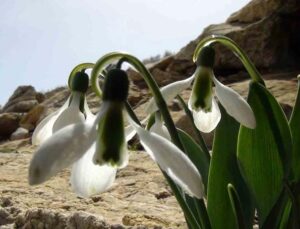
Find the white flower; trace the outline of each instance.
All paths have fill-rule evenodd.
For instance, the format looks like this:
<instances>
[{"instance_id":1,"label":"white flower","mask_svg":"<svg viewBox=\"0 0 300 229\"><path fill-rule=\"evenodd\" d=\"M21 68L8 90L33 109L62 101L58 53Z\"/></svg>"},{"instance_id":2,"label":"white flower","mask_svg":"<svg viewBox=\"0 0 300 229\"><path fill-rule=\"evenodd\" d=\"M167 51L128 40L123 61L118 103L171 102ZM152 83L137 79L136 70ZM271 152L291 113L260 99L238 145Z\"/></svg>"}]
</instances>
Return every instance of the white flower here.
<instances>
[{"instance_id":1,"label":"white flower","mask_svg":"<svg viewBox=\"0 0 300 229\"><path fill-rule=\"evenodd\" d=\"M32 142L37 145L42 144L37 151L31 163L29 174L29 183L33 185L42 183L62 169L73 164L71 172L71 185L73 190L80 196L86 197L91 196L104 191L110 187L115 179L117 169L106 165L102 166L96 165L92 162L92 157L96 149L96 144L92 144L95 138L96 134L95 126L96 118L91 112L87 104L86 100L80 92L73 92L72 95L59 110L51 114L47 117L38 125L33 134ZM84 99L84 108L85 116L79 109L81 100ZM76 142L72 141L72 134L82 138L82 140ZM91 138L85 140L86 137Z\"/></svg>"},{"instance_id":2,"label":"white flower","mask_svg":"<svg viewBox=\"0 0 300 229\"><path fill-rule=\"evenodd\" d=\"M43 182L55 175L61 170L73 164L71 179L73 189L81 196L89 196L93 194L102 192L113 183L114 177L111 170L113 167L109 165L97 166L102 168L100 172L96 170L96 165L93 164L92 159L95 153L95 141L97 133L98 122L105 117L109 107L109 103L103 103L97 116L93 121L88 121L69 125L59 130L46 140L39 148L32 159L29 170L29 184L38 184ZM162 170L166 172L173 180L177 184L187 193L198 198L202 198L203 194L203 186L201 177L195 166L185 154L169 140L153 132L147 131L137 125L129 118L132 127L127 127L126 140L128 140L137 132L146 151L154 161L156 161ZM162 124L160 121L153 125L152 131L158 130Z\"/></svg>"},{"instance_id":3,"label":"white flower","mask_svg":"<svg viewBox=\"0 0 300 229\"><path fill-rule=\"evenodd\" d=\"M212 70L200 67L205 70L210 71L211 79L214 83L215 87L215 93L218 99L225 109L229 115L230 115L243 125L247 127L252 129L256 127L256 122L254 114L250 106L240 95L230 88L224 85L215 78L213 74ZM200 107L197 109L192 106L192 96L195 92L194 93L194 86L188 104L190 110L192 111L195 124L200 131L208 133L215 129L219 122L221 118L221 114L219 109L218 104L215 99L211 96L208 100L211 105L210 110L206 110ZM184 80L178 81L165 86L161 88L161 92L166 102L170 102L181 92L186 89L190 86L194 78L197 77L197 70L196 73L190 77ZM153 98L150 99L146 112L151 113L158 109Z\"/></svg>"},{"instance_id":4,"label":"white flower","mask_svg":"<svg viewBox=\"0 0 300 229\"><path fill-rule=\"evenodd\" d=\"M135 135L135 131L139 136L142 144L152 159L156 161L162 170L178 185L187 193L198 198L202 198L203 194L203 186L201 177L195 166L185 154L169 140L170 137L160 118L156 120L150 131L146 131L129 118L132 127L128 127L124 130L123 117L124 107L128 92L129 83L126 72L119 69L112 69L107 73L103 87L103 102L96 117L87 119L82 118L78 104L82 103L82 99L78 101L76 96L72 98L71 105L59 113L49 128L53 133L37 150L31 162L29 170L29 184L40 184L56 174L61 170L73 164L71 179L72 186L76 193L82 196L87 196L104 191L112 184L115 178L116 167L122 167L127 165L128 155L126 142ZM58 127L53 131L55 123ZM101 166L92 163L101 164Z\"/></svg>"}]
</instances>

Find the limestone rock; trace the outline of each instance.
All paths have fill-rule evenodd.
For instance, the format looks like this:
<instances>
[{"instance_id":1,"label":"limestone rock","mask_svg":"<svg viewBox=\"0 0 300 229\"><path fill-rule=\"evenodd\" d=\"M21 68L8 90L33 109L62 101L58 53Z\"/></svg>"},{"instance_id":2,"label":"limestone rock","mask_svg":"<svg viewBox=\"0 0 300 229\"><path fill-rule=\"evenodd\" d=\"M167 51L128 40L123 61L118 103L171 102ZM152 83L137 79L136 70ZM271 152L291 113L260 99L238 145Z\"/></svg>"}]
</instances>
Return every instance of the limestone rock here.
<instances>
[{"instance_id":1,"label":"limestone rock","mask_svg":"<svg viewBox=\"0 0 300 229\"><path fill-rule=\"evenodd\" d=\"M9 137L19 126L19 122L21 118L21 115L18 113L4 113L0 114L0 138L3 137Z\"/></svg>"},{"instance_id":2,"label":"limestone rock","mask_svg":"<svg viewBox=\"0 0 300 229\"><path fill-rule=\"evenodd\" d=\"M158 68L167 74L159 74L164 77L161 81L168 77L172 83L172 77L184 79L192 74L196 67L192 60L193 53L199 41L209 35L215 34L228 36L236 42L246 53L260 71L276 72L280 69L298 70L300 59L300 45L299 47L300 34L300 1L296 0L252 0L249 4L239 11L235 13L224 23L209 26L194 40L190 42L175 55L171 57L169 62L162 68L159 64L151 66L150 70ZM220 73L225 76L230 76L244 70L242 63L226 48L220 45L216 45L216 54L215 69L217 74ZM239 80L239 77L234 80Z\"/></svg>"},{"instance_id":3,"label":"limestone rock","mask_svg":"<svg viewBox=\"0 0 300 229\"><path fill-rule=\"evenodd\" d=\"M79 198L72 191L69 184L70 170L68 169L64 170L43 184L36 186L29 186L27 178L28 174L28 166L35 148L34 147L18 153L9 152L0 153L0 210L0 227L12 224L18 228L101 228L101 225L110 225L102 228L119 228L122 229L128 226L135 228L154 228L153 225L165 228L186 228L183 215L173 195L167 195L156 198L161 193L171 193L170 189L168 185L157 166L149 156L143 152L130 152L130 158L129 165L125 168L119 171L114 185L107 191L91 198ZM16 149L20 143L15 142L11 142L10 147ZM127 225L123 225L123 221L129 216L131 219ZM88 225L91 227L80 227L84 225ZM11 145L15 143L15 148Z\"/></svg>"},{"instance_id":4,"label":"limestone rock","mask_svg":"<svg viewBox=\"0 0 300 229\"><path fill-rule=\"evenodd\" d=\"M17 112L21 113L23 112L27 112L33 108L36 105L40 103L44 100L44 98L43 94L39 93L38 94L32 86L19 86L14 92L12 96L9 99L7 103L3 106L2 111L3 112Z\"/></svg>"},{"instance_id":5,"label":"limestone rock","mask_svg":"<svg viewBox=\"0 0 300 229\"><path fill-rule=\"evenodd\" d=\"M26 138L28 138L30 135L28 130L22 127L20 127L15 131L14 131L10 137L10 140L15 141L13 140L18 140Z\"/></svg>"},{"instance_id":6,"label":"limestone rock","mask_svg":"<svg viewBox=\"0 0 300 229\"><path fill-rule=\"evenodd\" d=\"M20 126L30 131L34 130L34 129L37 125L42 116L46 110L46 108L44 105L40 104L34 107L22 118L20 122Z\"/></svg>"}]
</instances>

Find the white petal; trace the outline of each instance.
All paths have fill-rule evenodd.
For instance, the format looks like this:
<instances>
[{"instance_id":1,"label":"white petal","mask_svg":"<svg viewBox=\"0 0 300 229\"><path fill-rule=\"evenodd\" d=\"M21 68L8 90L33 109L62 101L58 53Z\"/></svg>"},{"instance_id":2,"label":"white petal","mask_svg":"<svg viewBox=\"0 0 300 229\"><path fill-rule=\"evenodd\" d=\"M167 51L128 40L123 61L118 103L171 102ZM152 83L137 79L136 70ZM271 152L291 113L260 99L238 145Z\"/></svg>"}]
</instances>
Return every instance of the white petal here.
<instances>
[{"instance_id":1,"label":"white petal","mask_svg":"<svg viewBox=\"0 0 300 229\"><path fill-rule=\"evenodd\" d=\"M91 123L79 123L70 125L58 131L45 141L38 149L33 157L30 164L29 173L29 184L33 185L42 183L59 172L61 170L67 167L72 164L82 156L90 147L95 139L96 133L95 126Z\"/></svg>"},{"instance_id":2,"label":"white petal","mask_svg":"<svg viewBox=\"0 0 300 229\"><path fill-rule=\"evenodd\" d=\"M136 134L136 130L130 125L129 124L126 128L125 126L125 138L126 142L130 141L135 135ZM141 121L141 124L145 124L148 120L150 116L145 118ZM125 111L124 116L125 114L127 118L127 115Z\"/></svg>"},{"instance_id":3,"label":"white petal","mask_svg":"<svg viewBox=\"0 0 300 229\"><path fill-rule=\"evenodd\" d=\"M73 124L67 126L58 131L49 138L38 148L31 161L29 169L29 184L33 185L42 183L59 172L61 170L69 166L82 157L82 156L91 146L95 142L96 134L96 125L98 120L101 119L107 108L106 106L101 106L96 118L94 122L89 122Z\"/></svg>"},{"instance_id":4,"label":"white petal","mask_svg":"<svg viewBox=\"0 0 300 229\"><path fill-rule=\"evenodd\" d=\"M77 92L73 92L73 95L72 100L70 106L63 111L57 118L53 125L53 133L57 132L57 131L66 126L72 124L82 122L86 121L85 120L84 114L81 112L79 108L80 104L80 100L81 94Z\"/></svg>"},{"instance_id":5,"label":"white petal","mask_svg":"<svg viewBox=\"0 0 300 229\"><path fill-rule=\"evenodd\" d=\"M192 75L192 76L184 80L177 81L172 83L165 86L160 89L161 92L163 97L167 103L171 101L181 92L186 89L190 86L195 76L196 75ZM154 98L151 98L146 108L146 111L149 115L157 110L158 110L157 106L155 102Z\"/></svg>"},{"instance_id":6,"label":"white petal","mask_svg":"<svg viewBox=\"0 0 300 229\"><path fill-rule=\"evenodd\" d=\"M140 137L141 143L144 147L147 153L157 162L161 169L167 173L177 185L178 185L187 193L192 196L199 198L203 198L203 190L204 190L201 176L195 166L189 158L176 146L171 142L160 136L152 132L147 131L140 127L131 120L131 122Z\"/></svg>"},{"instance_id":7,"label":"white petal","mask_svg":"<svg viewBox=\"0 0 300 229\"><path fill-rule=\"evenodd\" d=\"M107 190L113 184L116 175L117 169L107 165L99 166L101 165L95 165L92 160L95 150L96 146L94 143L90 149L89 149L87 153L76 162L72 166L71 178L70 179L72 188L78 196L85 197L89 197L103 192Z\"/></svg>"},{"instance_id":8,"label":"white petal","mask_svg":"<svg viewBox=\"0 0 300 229\"><path fill-rule=\"evenodd\" d=\"M157 134L165 138L170 141L171 139L171 137L166 127L163 123L160 117L159 116L158 118L156 113L155 121L151 128L150 127L150 132L152 132Z\"/></svg>"},{"instance_id":9,"label":"white petal","mask_svg":"<svg viewBox=\"0 0 300 229\"><path fill-rule=\"evenodd\" d=\"M252 129L256 127L256 122L254 114L251 108L247 102L236 92L232 89L224 85L215 78L213 78L216 87L215 91L218 98L220 102L223 106L228 114L235 118L235 119L243 125L247 127Z\"/></svg>"},{"instance_id":10,"label":"white petal","mask_svg":"<svg viewBox=\"0 0 300 229\"><path fill-rule=\"evenodd\" d=\"M125 126L125 138L126 142L130 141L135 135L136 133L135 129L130 125L129 124L126 128Z\"/></svg>"},{"instance_id":11,"label":"white petal","mask_svg":"<svg viewBox=\"0 0 300 229\"><path fill-rule=\"evenodd\" d=\"M88 105L86 97L84 100L84 108L86 115L86 119L89 120L94 120L95 116L91 111Z\"/></svg>"},{"instance_id":12,"label":"white petal","mask_svg":"<svg viewBox=\"0 0 300 229\"><path fill-rule=\"evenodd\" d=\"M68 107L70 98L70 96L61 108L60 108L56 111L52 113L42 120L35 129L32 136L32 144L36 145L40 145L42 143L52 135L53 133L52 131L53 125L59 115Z\"/></svg>"},{"instance_id":13,"label":"white petal","mask_svg":"<svg viewBox=\"0 0 300 229\"><path fill-rule=\"evenodd\" d=\"M197 110L199 111L192 110L193 114L194 122L197 128L201 131L205 133L208 133L215 129L219 122L221 118L221 114L217 103L213 97L212 102L212 107L210 112L206 112L202 110Z\"/></svg>"}]
</instances>

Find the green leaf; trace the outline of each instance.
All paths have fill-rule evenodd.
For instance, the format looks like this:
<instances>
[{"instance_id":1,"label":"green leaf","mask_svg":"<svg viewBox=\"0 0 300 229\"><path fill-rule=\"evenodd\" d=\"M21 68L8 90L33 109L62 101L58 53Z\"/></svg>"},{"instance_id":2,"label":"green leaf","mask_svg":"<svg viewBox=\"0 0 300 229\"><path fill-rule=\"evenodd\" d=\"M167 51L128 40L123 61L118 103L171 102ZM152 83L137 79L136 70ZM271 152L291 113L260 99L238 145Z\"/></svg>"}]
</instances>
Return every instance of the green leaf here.
<instances>
[{"instance_id":1,"label":"green leaf","mask_svg":"<svg viewBox=\"0 0 300 229\"><path fill-rule=\"evenodd\" d=\"M227 185L230 183L234 185L237 191L240 195L240 200L243 207L247 228L252 228L254 214L254 210L250 195L246 185L240 173L237 161L236 153L239 124L230 116L226 112L222 106L220 106L221 116L221 120L216 129L215 134L213 149L209 173L208 190L208 212L211 222L213 228L237 228L236 219L233 211L230 206L231 204L227 189Z\"/></svg>"},{"instance_id":2,"label":"green leaf","mask_svg":"<svg viewBox=\"0 0 300 229\"><path fill-rule=\"evenodd\" d=\"M296 183L300 182L300 133L300 88L300 84L298 81L298 92L294 108L291 117L290 122L290 126L292 134L293 144L292 163L292 176Z\"/></svg>"},{"instance_id":3,"label":"green leaf","mask_svg":"<svg viewBox=\"0 0 300 229\"><path fill-rule=\"evenodd\" d=\"M256 203L260 224L262 225L279 197L283 187L283 179L288 176L289 172L292 147L291 135L287 120L279 104L266 88L258 83L252 82L250 86L248 101L254 112L256 119L257 126L254 130L241 126L239 134L238 151L238 158L241 171L250 189Z\"/></svg>"},{"instance_id":4,"label":"green leaf","mask_svg":"<svg viewBox=\"0 0 300 229\"><path fill-rule=\"evenodd\" d=\"M184 148L185 152L192 162L194 163L202 177L203 183L205 187L206 190L207 188L208 176L209 166L210 162L206 155L195 141L185 132L183 130L177 129L178 131L179 136Z\"/></svg>"},{"instance_id":5,"label":"green leaf","mask_svg":"<svg viewBox=\"0 0 300 229\"><path fill-rule=\"evenodd\" d=\"M171 188L177 201L184 213L187 223L191 229L199 229L201 228L199 224L199 222L197 222L197 217L191 208L188 204L184 197L184 195L182 191L173 181L166 173L161 170L164 176Z\"/></svg>"},{"instance_id":6,"label":"green leaf","mask_svg":"<svg viewBox=\"0 0 300 229\"><path fill-rule=\"evenodd\" d=\"M290 203L288 200L287 194L286 193L284 189L283 189L276 203L272 209L264 222L263 226L260 228L263 229L276 228L280 228L280 225L284 223L284 221L286 221L288 217L288 215L284 215L285 211L288 211L288 208L290 208Z\"/></svg>"},{"instance_id":7,"label":"green leaf","mask_svg":"<svg viewBox=\"0 0 300 229\"><path fill-rule=\"evenodd\" d=\"M231 203L236 220L236 222L238 226L237 228L242 229L247 228L243 212L242 204L241 204L239 196L236 190L232 184L228 184L227 189L228 189L228 193Z\"/></svg>"},{"instance_id":8,"label":"green leaf","mask_svg":"<svg viewBox=\"0 0 300 229\"><path fill-rule=\"evenodd\" d=\"M201 228L206 229L211 229L211 226L207 211L205 204L203 199L192 198L186 194L185 197L187 203L190 208L193 212L193 213L196 217L198 222L201 226Z\"/></svg>"}]
</instances>

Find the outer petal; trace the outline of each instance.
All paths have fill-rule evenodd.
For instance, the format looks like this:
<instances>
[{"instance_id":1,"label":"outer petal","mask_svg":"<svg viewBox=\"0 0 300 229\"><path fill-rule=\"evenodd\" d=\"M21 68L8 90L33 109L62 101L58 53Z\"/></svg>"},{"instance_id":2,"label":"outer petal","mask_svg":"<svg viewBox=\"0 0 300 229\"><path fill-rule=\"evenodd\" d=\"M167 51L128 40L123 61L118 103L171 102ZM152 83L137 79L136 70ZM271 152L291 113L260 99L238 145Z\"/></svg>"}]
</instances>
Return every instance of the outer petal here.
<instances>
[{"instance_id":1,"label":"outer petal","mask_svg":"<svg viewBox=\"0 0 300 229\"><path fill-rule=\"evenodd\" d=\"M101 165L95 165L92 160L94 153L96 149L96 145L94 143L91 148L87 152L87 153L76 162L73 165L70 179L72 188L76 194L82 197L89 197L96 194L103 192L109 188L113 184L116 175L117 169L107 165L99 166Z\"/></svg>"},{"instance_id":2,"label":"outer petal","mask_svg":"<svg viewBox=\"0 0 300 229\"><path fill-rule=\"evenodd\" d=\"M215 91L218 98L220 102L223 106L229 115L230 115L243 125L247 127L252 129L256 127L256 122L254 114L249 104L236 92L232 89L224 85L215 78L213 78L216 87Z\"/></svg>"},{"instance_id":3,"label":"outer petal","mask_svg":"<svg viewBox=\"0 0 300 229\"><path fill-rule=\"evenodd\" d=\"M72 100L70 106L61 113L57 118L53 125L53 133L68 125L85 121L85 118L83 114L79 109L81 96L81 93L77 92L73 92L73 95Z\"/></svg>"},{"instance_id":4,"label":"outer petal","mask_svg":"<svg viewBox=\"0 0 300 229\"><path fill-rule=\"evenodd\" d=\"M29 169L29 184L32 185L40 184L56 174L61 170L69 166L82 157L85 152L89 149L94 142L96 137L96 125L98 120L102 117L106 110L106 107L101 106L100 110L94 122L89 122L73 124L67 126L58 131L49 138L38 148L31 161Z\"/></svg>"},{"instance_id":5,"label":"outer petal","mask_svg":"<svg viewBox=\"0 0 300 229\"><path fill-rule=\"evenodd\" d=\"M125 138L126 142L130 141L135 135L136 133L135 129L130 125L129 124L126 128L125 126Z\"/></svg>"},{"instance_id":6,"label":"outer petal","mask_svg":"<svg viewBox=\"0 0 300 229\"><path fill-rule=\"evenodd\" d=\"M173 181L181 187L186 192L190 195L199 198L203 197L204 190L201 176L195 166L189 158L177 147L173 143L158 135L152 132L147 131L140 127L131 120L131 122L140 137L141 143L144 147L147 153L157 162L161 169L167 173L171 177Z\"/></svg>"},{"instance_id":7,"label":"outer petal","mask_svg":"<svg viewBox=\"0 0 300 229\"><path fill-rule=\"evenodd\" d=\"M56 111L52 113L42 120L35 129L32 136L32 144L37 145L41 144L42 143L54 133L52 131L53 125L59 115L68 107L70 98L70 96L61 108L60 108Z\"/></svg>"},{"instance_id":8,"label":"outer petal","mask_svg":"<svg viewBox=\"0 0 300 229\"><path fill-rule=\"evenodd\" d=\"M213 100L212 98L212 107L210 112L206 112L202 110L197 111L193 110L192 109L193 114L194 122L197 128L201 131L205 133L208 133L215 129L219 122L221 118L221 114L217 103L214 98Z\"/></svg>"},{"instance_id":9,"label":"outer petal","mask_svg":"<svg viewBox=\"0 0 300 229\"><path fill-rule=\"evenodd\" d=\"M87 100L85 97L84 104L84 109L86 113L86 118L89 122L90 121L94 120L95 116L91 111L88 105Z\"/></svg>"},{"instance_id":10,"label":"outer petal","mask_svg":"<svg viewBox=\"0 0 300 229\"><path fill-rule=\"evenodd\" d=\"M151 128L150 127L150 132L156 133L157 134L161 136L170 141L171 141L171 137L166 127L163 123L161 119L156 115L155 120L155 122Z\"/></svg>"},{"instance_id":11,"label":"outer petal","mask_svg":"<svg viewBox=\"0 0 300 229\"><path fill-rule=\"evenodd\" d=\"M95 138L95 126L91 123L81 123L69 125L60 130L53 135L39 147L32 160L31 161L29 169L29 184L32 185L39 184L45 181L56 174L61 170L67 167L73 163L81 157L91 145Z\"/></svg>"},{"instance_id":12,"label":"outer petal","mask_svg":"<svg viewBox=\"0 0 300 229\"><path fill-rule=\"evenodd\" d=\"M172 101L179 93L188 88L191 84L195 76L196 75L192 75L192 76L184 80L177 81L167 85L161 88L160 90L165 101L168 102ZM149 114L153 113L154 112L158 109L155 102L154 98L151 98L146 108L146 112Z\"/></svg>"},{"instance_id":13,"label":"outer petal","mask_svg":"<svg viewBox=\"0 0 300 229\"><path fill-rule=\"evenodd\" d=\"M125 138L126 142L130 141L135 135L136 134L136 130L130 125L129 125L125 127ZM141 122L141 124L145 124L148 121L149 117L144 118ZM124 113L124 114L127 118L127 113L125 112Z\"/></svg>"}]
</instances>

